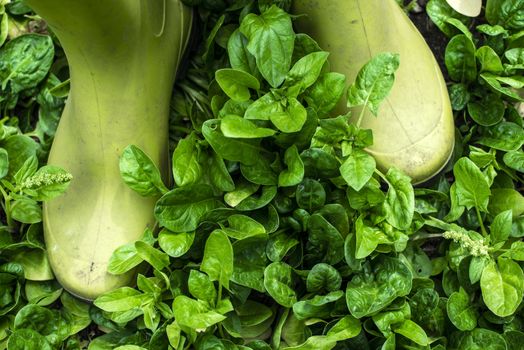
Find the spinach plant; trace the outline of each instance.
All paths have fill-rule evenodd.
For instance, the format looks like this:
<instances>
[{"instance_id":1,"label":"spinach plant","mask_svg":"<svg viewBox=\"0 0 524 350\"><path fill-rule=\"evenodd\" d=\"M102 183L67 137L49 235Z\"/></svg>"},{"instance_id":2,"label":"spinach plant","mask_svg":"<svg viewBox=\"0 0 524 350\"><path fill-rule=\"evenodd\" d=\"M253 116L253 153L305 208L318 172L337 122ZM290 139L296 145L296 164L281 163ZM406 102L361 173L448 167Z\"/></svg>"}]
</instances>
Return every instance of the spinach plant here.
<instances>
[{"instance_id":1,"label":"spinach plant","mask_svg":"<svg viewBox=\"0 0 524 350\"><path fill-rule=\"evenodd\" d=\"M358 111L352 124L349 115L333 115L329 113L342 98L351 106L370 110L380 118L380 104L394 83L395 71L402 59L393 53L381 53L364 66L354 82L329 69L328 54L311 37L294 31L289 1L193 0L200 22L201 32L171 101L172 181L164 184L155 166L144 152L132 145L122 152L120 167L123 181L143 196L161 196L154 208L159 230L145 230L142 239L118 248L111 258L109 272L117 275L138 267L137 284L103 294L91 306L66 293L53 278L42 239L38 202L61 193L71 178L64 170L42 165L67 89L67 75L62 75L60 50L49 36L22 33L27 11L18 1L2 2L2 36L7 22L11 29L0 51L0 66L12 72L2 76L2 136L0 140L0 177L4 208L0 244L0 349L440 349L521 349L523 339L524 202L522 188L524 130L522 120L522 39L524 4L510 0L487 0L484 14L475 22L454 12L444 0L429 0L426 13L449 40L443 61L449 78L449 92L456 118L457 134L453 160L433 182L413 189L409 178L397 169L380 170L365 150L373 141L372 131L361 128Z\"/></svg>"}]
</instances>

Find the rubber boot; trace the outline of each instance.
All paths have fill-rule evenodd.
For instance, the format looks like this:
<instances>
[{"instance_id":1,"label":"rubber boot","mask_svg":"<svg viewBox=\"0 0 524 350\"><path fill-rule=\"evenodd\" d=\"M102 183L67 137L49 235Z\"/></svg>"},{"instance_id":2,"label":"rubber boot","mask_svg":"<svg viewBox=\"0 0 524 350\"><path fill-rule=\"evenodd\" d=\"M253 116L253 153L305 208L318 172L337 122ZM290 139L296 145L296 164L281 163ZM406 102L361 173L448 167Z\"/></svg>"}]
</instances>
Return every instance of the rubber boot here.
<instances>
[{"instance_id":1,"label":"rubber boot","mask_svg":"<svg viewBox=\"0 0 524 350\"><path fill-rule=\"evenodd\" d=\"M390 94L380 107L377 118L367 111L361 126L373 130L374 144L366 150L376 158L378 168L386 172L389 167L397 167L411 177L414 184L427 181L441 170L451 157L454 144L454 123L447 88L439 67L430 49L416 28L394 0L295 0L293 4L293 13L297 15L306 14L295 22L299 30L308 34L317 41L323 49L330 52L329 59L331 70L345 74L350 84L354 81L361 67L375 55L382 52L391 52L400 54L400 66L395 75L395 82ZM346 100L340 102L334 114L343 114L347 113ZM354 116L359 116L360 110L356 108L352 110Z\"/></svg>"},{"instance_id":2,"label":"rubber boot","mask_svg":"<svg viewBox=\"0 0 524 350\"><path fill-rule=\"evenodd\" d=\"M71 89L50 153L48 163L62 167L74 176L65 194L45 204L43 214L45 240L51 265L58 281L72 294L90 300L105 292L133 283L137 272L131 271L122 275L112 275L107 272L108 262L115 248L139 239L146 227L154 225L153 207L157 198L141 197L126 186L119 173L119 158L124 148L131 144L137 145L156 162L166 181L169 167L168 140L168 124L169 104L177 68L187 42L191 26L192 12L178 0L114 0L102 2L98 0L27 0L28 4L47 21L63 47L70 67Z\"/></svg>"}]
</instances>

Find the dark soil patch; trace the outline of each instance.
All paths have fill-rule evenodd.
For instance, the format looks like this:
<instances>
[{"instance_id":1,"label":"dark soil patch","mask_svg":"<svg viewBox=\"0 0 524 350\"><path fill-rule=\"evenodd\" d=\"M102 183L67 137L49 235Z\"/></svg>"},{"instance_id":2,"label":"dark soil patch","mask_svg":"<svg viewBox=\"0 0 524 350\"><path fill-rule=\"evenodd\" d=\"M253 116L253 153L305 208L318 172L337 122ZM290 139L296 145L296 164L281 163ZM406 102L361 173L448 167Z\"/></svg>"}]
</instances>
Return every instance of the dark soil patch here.
<instances>
[{"instance_id":1,"label":"dark soil patch","mask_svg":"<svg viewBox=\"0 0 524 350\"><path fill-rule=\"evenodd\" d=\"M438 62L441 69L445 77L447 78L447 72L445 68L444 61L445 50L449 39L438 29L425 12L425 6L429 0L419 0L418 3L424 9L420 12L410 12L409 17L418 29L425 39L428 45L431 49Z\"/></svg>"}]
</instances>

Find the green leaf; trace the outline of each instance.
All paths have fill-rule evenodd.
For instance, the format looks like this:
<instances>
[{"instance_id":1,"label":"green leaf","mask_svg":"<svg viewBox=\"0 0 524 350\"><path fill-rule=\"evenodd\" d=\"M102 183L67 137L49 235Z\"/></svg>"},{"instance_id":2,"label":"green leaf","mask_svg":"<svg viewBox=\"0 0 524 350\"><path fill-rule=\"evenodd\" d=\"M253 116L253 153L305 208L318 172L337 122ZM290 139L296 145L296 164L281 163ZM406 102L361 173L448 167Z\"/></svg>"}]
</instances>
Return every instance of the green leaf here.
<instances>
[{"instance_id":1,"label":"green leaf","mask_svg":"<svg viewBox=\"0 0 524 350\"><path fill-rule=\"evenodd\" d=\"M399 304L397 304L389 310L388 308L382 312L376 314L371 317L373 321L377 327L385 337L392 335L392 326L396 324L399 325L405 320L410 318L412 312L410 306L407 302L402 302Z\"/></svg>"},{"instance_id":2,"label":"green leaf","mask_svg":"<svg viewBox=\"0 0 524 350\"><path fill-rule=\"evenodd\" d=\"M162 229L158 237L158 241L160 248L170 256L176 258L180 257L187 253L190 249L192 245L195 238L195 232L178 232L180 233L171 232L166 229Z\"/></svg>"},{"instance_id":3,"label":"green leaf","mask_svg":"<svg viewBox=\"0 0 524 350\"><path fill-rule=\"evenodd\" d=\"M470 302L470 298L467 292L461 287L460 290L451 294L447 302L447 313L449 318L455 327L462 331L470 331L474 329L477 325L478 313L475 306Z\"/></svg>"},{"instance_id":4,"label":"green leaf","mask_svg":"<svg viewBox=\"0 0 524 350\"><path fill-rule=\"evenodd\" d=\"M253 164L259 155L265 151L259 146L260 140L256 139L252 140L244 139L233 139L225 137L220 131L220 121L212 119L205 122L202 127L202 132L206 140L211 146L218 156L224 159L232 161L239 161L244 164L249 165Z\"/></svg>"},{"instance_id":5,"label":"green leaf","mask_svg":"<svg viewBox=\"0 0 524 350\"><path fill-rule=\"evenodd\" d=\"M486 18L491 25L498 24L511 29L519 29L524 28L524 1L520 0L488 0L486 7Z\"/></svg>"},{"instance_id":6,"label":"green leaf","mask_svg":"<svg viewBox=\"0 0 524 350\"><path fill-rule=\"evenodd\" d=\"M25 160L19 169L15 172L13 177L14 179L16 184L20 185L26 181L27 179L35 174L38 168L38 159L36 155L32 155L26 159Z\"/></svg>"},{"instance_id":7,"label":"green leaf","mask_svg":"<svg viewBox=\"0 0 524 350\"><path fill-rule=\"evenodd\" d=\"M282 99L282 96L277 96L274 92L269 92L264 95L256 100L251 104L247 108L244 115L245 119L269 120L270 115L284 113L284 106L281 102L286 99Z\"/></svg>"},{"instance_id":8,"label":"green leaf","mask_svg":"<svg viewBox=\"0 0 524 350\"><path fill-rule=\"evenodd\" d=\"M248 14L242 21L240 27L240 31L247 37L249 42L247 47L250 53L255 57L258 69L262 75L269 83L273 87L278 87L284 80L290 68L295 36L293 30L290 16L285 12L276 6L272 6L259 16L255 14Z\"/></svg>"},{"instance_id":9,"label":"green leaf","mask_svg":"<svg viewBox=\"0 0 524 350\"><path fill-rule=\"evenodd\" d=\"M308 231L309 235L306 247L306 251L308 254L308 258L315 262L325 262L329 264L335 264L344 258L344 252L343 248L344 244L344 238L342 235L328 220L318 213L314 213L308 220Z\"/></svg>"},{"instance_id":10,"label":"green leaf","mask_svg":"<svg viewBox=\"0 0 524 350\"><path fill-rule=\"evenodd\" d=\"M476 328L471 332L465 334L460 341L460 343L457 349L460 350L508 350L506 342L503 337L503 336L494 331L482 328Z\"/></svg>"},{"instance_id":11,"label":"green leaf","mask_svg":"<svg viewBox=\"0 0 524 350\"><path fill-rule=\"evenodd\" d=\"M298 320L305 320L311 318L329 318L333 308L335 302L344 297L344 292L340 290L336 290L338 291L331 292L326 295L315 295L313 298L296 302L293 306L293 312L295 316Z\"/></svg>"},{"instance_id":12,"label":"green leaf","mask_svg":"<svg viewBox=\"0 0 524 350\"><path fill-rule=\"evenodd\" d=\"M262 236L256 236L233 243L234 257L234 267L231 279L235 283L258 291L264 294L265 290L263 281L264 279L264 271L268 261L266 254L266 239Z\"/></svg>"},{"instance_id":13,"label":"green leaf","mask_svg":"<svg viewBox=\"0 0 524 350\"><path fill-rule=\"evenodd\" d=\"M335 340L329 337L320 335L315 335L307 338L306 341L302 344L294 346L289 346L281 348L283 350L329 350L334 348L336 344Z\"/></svg>"},{"instance_id":14,"label":"green leaf","mask_svg":"<svg viewBox=\"0 0 524 350\"><path fill-rule=\"evenodd\" d=\"M254 123L247 119L234 115L227 115L221 119L220 125L220 129L225 137L232 138L245 138L249 139L254 138L262 138L272 136L277 132L274 129L259 127Z\"/></svg>"},{"instance_id":15,"label":"green leaf","mask_svg":"<svg viewBox=\"0 0 524 350\"><path fill-rule=\"evenodd\" d=\"M251 94L249 89L260 90L260 83L255 77L245 71L227 68L220 69L215 72L215 79L227 96L236 101L240 102L249 101Z\"/></svg>"},{"instance_id":16,"label":"green leaf","mask_svg":"<svg viewBox=\"0 0 524 350\"><path fill-rule=\"evenodd\" d=\"M245 215L238 214L234 214L229 216L227 220L229 225L230 226L221 230L232 238L239 240L245 239L249 237L258 236L262 235L267 236L266 230L264 226L255 220Z\"/></svg>"},{"instance_id":17,"label":"green leaf","mask_svg":"<svg viewBox=\"0 0 524 350\"><path fill-rule=\"evenodd\" d=\"M31 329L19 329L12 333L7 342L7 347L10 349L24 349L30 350L34 349L43 350L53 350L53 349L44 336L41 335L37 332Z\"/></svg>"},{"instance_id":18,"label":"green leaf","mask_svg":"<svg viewBox=\"0 0 524 350\"><path fill-rule=\"evenodd\" d=\"M418 325L414 322L410 320L404 320L402 324L393 328L394 332L400 334L418 344L422 346L429 346L429 340L427 335L423 328Z\"/></svg>"},{"instance_id":19,"label":"green leaf","mask_svg":"<svg viewBox=\"0 0 524 350\"><path fill-rule=\"evenodd\" d=\"M11 262L19 264L23 267L24 271L24 277L28 280L35 280L39 281L50 280L55 279L47 256L47 251L40 249L24 249L13 255L10 260Z\"/></svg>"},{"instance_id":20,"label":"green leaf","mask_svg":"<svg viewBox=\"0 0 524 350\"><path fill-rule=\"evenodd\" d=\"M346 302L350 312L356 318L372 315L388 306L392 301L398 297L407 295L411 291L413 275L407 266L397 258L393 258L382 255L373 262L372 271L366 271L355 275L347 285L346 294Z\"/></svg>"},{"instance_id":21,"label":"green leaf","mask_svg":"<svg viewBox=\"0 0 524 350\"><path fill-rule=\"evenodd\" d=\"M137 146L131 145L125 148L121 155L119 163L120 173L123 180L129 187L138 193L143 196L153 196L167 192L167 189L163 183L158 169L151 159L141 150Z\"/></svg>"},{"instance_id":22,"label":"green leaf","mask_svg":"<svg viewBox=\"0 0 524 350\"><path fill-rule=\"evenodd\" d=\"M12 202L11 207L11 216L13 219L22 223L30 224L37 223L42 221L42 211L40 205L34 200L27 198L21 198Z\"/></svg>"},{"instance_id":23,"label":"green leaf","mask_svg":"<svg viewBox=\"0 0 524 350\"><path fill-rule=\"evenodd\" d=\"M202 167L199 160L200 149L198 145L198 140L195 133L191 133L189 136L179 141L172 155L172 171L175 182L177 186L181 187L194 184L202 177Z\"/></svg>"},{"instance_id":24,"label":"green leaf","mask_svg":"<svg viewBox=\"0 0 524 350\"><path fill-rule=\"evenodd\" d=\"M34 304L42 306L47 306L51 304L57 300L63 292L63 288L55 281L26 281L25 288L25 294L27 299L30 304Z\"/></svg>"},{"instance_id":25,"label":"green leaf","mask_svg":"<svg viewBox=\"0 0 524 350\"><path fill-rule=\"evenodd\" d=\"M123 287L104 294L100 296L93 301L94 305L105 311L110 312L119 312L131 310L131 309L140 307L145 300L148 299L146 295L141 293L135 289L128 287Z\"/></svg>"},{"instance_id":26,"label":"green leaf","mask_svg":"<svg viewBox=\"0 0 524 350\"><path fill-rule=\"evenodd\" d=\"M479 210L487 212L488 201L491 194L490 187L485 177L480 170L469 158L463 157L455 163L453 170L455 177L456 191L460 205L466 206L469 209L476 206Z\"/></svg>"},{"instance_id":27,"label":"green leaf","mask_svg":"<svg viewBox=\"0 0 524 350\"><path fill-rule=\"evenodd\" d=\"M259 194L252 194L240 202L235 208L236 209L242 211L250 211L263 208L269 204L277 194L277 186L262 186Z\"/></svg>"},{"instance_id":28,"label":"green leaf","mask_svg":"<svg viewBox=\"0 0 524 350\"><path fill-rule=\"evenodd\" d=\"M247 165L241 164L240 167L241 172L244 178L253 184L271 186L278 184L278 177L274 169L271 159L262 156L258 156L257 162L251 165Z\"/></svg>"},{"instance_id":29,"label":"green leaf","mask_svg":"<svg viewBox=\"0 0 524 350\"><path fill-rule=\"evenodd\" d=\"M339 320L327 333L327 336L331 339L338 341L346 340L357 336L361 331L361 325L359 320L355 318L350 315L346 315Z\"/></svg>"},{"instance_id":30,"label":"green leaf","mask_svg":"<svg viewBox=\"0 0 524 350\"><path fill-rule=\"evenodd\" d=\"M340 167L340 173L348 185L356 191L360 191L369 180L375 171L376 165L375 159L365 151L356 148L348 157Z\"/></svg>"},{"instance_id":31,"label":"green leaf","mask_svg":"<svg viewBox=\"0 0 524 350\"><path fill-rule=\"evenodd\" d=\"M227 45L227 49L230 63L232 68L244 71L251 74L255 76L259 76L258 71L256 65L255 57L249 52L247 48L248 42L247 38L237 29L231 35L228 41Z\"/></svg>"},{"instance_id":32,"label":"green leaf","mask_svg":"<svg viewBox=\"0 0 524 350\"><path fill-rule=\"evenodd\" d=\"M8 153L5 149L1 148L0 149L0 179L5 177L6 176L7 176L9 168L9 160Z\"/></svg>"},{"instance_id":33,"label":"green leaf","mask_svg":"<svg viewBox=\"0 0 524 350\"><path fill-rule=\"evenodd\" d=\"M316 111L319 117L322 117L331 111L341 99L345 89L346 77L342 74L334 72L327 72L329 73L322 74L313 85L305 97L309 107L313 107Z\"/></svg>"},{"instance_id":34,"label":"green leaf","mask_svg":"<svg viewBox=\"0 0 524 350\"><path fill-rule=\"evenodd\" d=\"M225 316L215 311L210 309L207 303L203 301L198 301L185 296L181 295L174 298L173 307L174 315L177 322L180 326L187 327L197 330L204 330L209 327L224 320Z\"/></svg>"},{"instance_id":35,"label":"green leaf","mask_svg":"<svg viewBox=\"0 0 524 350\"><path fill-rule=\"evenodd\" d=\"M230 175L223 159L215 153L213 152L208 158L207 165L214 171L210 171L209 177L212 185L220 191L232 191L235 189L235 185Z\"/></svg>"},{"instance_id":36,"label":"green leaf","mask_svg":"<svg viewBox=\"0 0 524 350\"><path fill-rule=\"evenodd\" d=\"M500 317L504 317L512 315L522 301L524 290L524 274L518 263L506 258L498 258L498 264L493 261L484 268L480 282L483 300L488 308L496 315Z\"/></svg>"},{"instance_id":37,"label":"green leaf","mask_svg":"<svg viewBox=\"0 0 524 350\"><path fill-rule=\"evenodd\" d=\"M487 46L483 46L476 50L476 56L479 61L480 65L480 72L489 72L497 74L503 72L504 69L500 58L497 54L491 47Z\"/></svg>"},{"instance_id":38,"label":"green leaf","mask_svg":"<svg viewBox=\"0 0 524 350\"><path fill-rule=\"evenodd\" d=\"M468 112L472 119L478 124L484 126L491 126L496 124L500 122L505 114L506 107L503 101L494 94L488 94L481 99L481 100L473 102L468 103L467 106Z\"/></svg>"},{"instance_id":39,"label":"green leaf","mask_svg":"<svg viewBox=\"0 0 524 350\"><path fill-rule=\"evenodd\" d=\"M457 82L468 83L474 82L477 77L477 69L475 55L476 50L472 40L462 33L453 37L449 42L446 48L445 55L445 64L451 79Z\"/></svg>"},{"instance_id":40,"label":"green leaf","mask_svg":"<svg viewBox=\"0 0 524 350\"><path fill-rule=\"evenodd\" d=\"M152 266L159 271L170 265L169 264L169 256L165 253L153 247L147 243L143 241L135 241L135 248L139 257L145 261L146 261Z\"/></svg>"},{"instance_id":41,"label":"green leaf","mask_svg":"<svg viewBox=\"0 0 524 350\"><path fill-rule=\"evenodd\" d=\"M277 303L290 309L297 300L297 296L293 286L292 273L292 269L288 264L281 262L273 262L267 266L264 272L264 285L267 292Z\"/></svg>"},{"instance_id":42,"label":"green leaf","mask_svg":"<svg viewBox=\"0 0 524 350\"><path fill-rule=\"evenodd\" d=\"M386 220L393 226L398 229L405 229L410 226L413 218L415 204L413 187L411 184L411 179L396 168L390 168L386 175L386 177L389 186L385 201L383 204L384 211L386 215Z\"/></svg>"},{"instance_id":43,"label":"green leaf","mask_svg":"<svg viewBox=\"0 0 524 350\"><path fill-rule=\"evenodd\" d=\"M524 173L524 152L520 151L511 151L504 154L503 159L504 163L509 167L517 171Z\"/></svg>"},{"instance_id":44,"label":"green leaf","mask_svg":"<svg viewBox=\"0 0 524 350\"><path fill-rule=\"evenodd\" d=\"M45 78L52 64L54 55L54 48L52 40L50 36L39 35L35 34L26 34L13 39L6 43L0 50L0 79L2 86L2 90L6 90L8 83L13 93L17 93L23 90L35 87Z\"/></svg>"},{"instance_id":45,"label":"green leaf","mask_svg":"<svg viewBox=\"0 0 524 350\"><path fill-rule=\"evenodd\" d=\"M24 165L27 160L32 159L28 162L33 163L33 159L36 155L37 151L39 148L38 144L31 138L25 135L12 135L6 139L1 142L1 146L8 152L9 156L9 171L8 175L11 176L15 175Z\"/></svg>"},{"instance_id":46,"label":"green leaf","mask_svg":"<svg viewBox=\"0 0 524 350\"><path fill-rule=\"evenodd\" d=\"M213 192L210 186L204 185L191 185L184 187L175 189L167 193L159 199L154 209L155 217L158 220L159 224L176 233L183 232L190 232L195 230L198 226L200 222L200 218L206 213L211 210L218 208L222 206L213 196Z\"/></svg>"},{"instance_id":47,"label":"green leaf","mask_svg":"<svg viewBox=\"0 0 524 350\"><path fill-rule=\"evenodd\" d=\"M524 129L520 126L514 123L503 121L494 126L487 129L485 133L477 142L480 144L500 150L505 151L515 151L521 148L524 143Z\"/></svg>"},{"instance_id":48,"label":"green leaf","mask_svg":"<svg viewBox=\"0 0 524 350\"><path fill-rule=\"evenodd\" d=\"M376 249L379 244L386 243L390 243L387 237L379 230L375 228L365 225L362 216L359 216L355 223L356 241L356 246L355 259L362 259L370 255Z\"/></svg>"},{"instance_id":49,"label":"green leaf","mask_svg":"<svg viewBox=\"0 0 524 350\"><path fill-rule=\"evenodd\" d=\"M70 329L68 334L76 334L81 331L87 327L91 324L91 318L89 312L90 306L91 305L74 297L70 293L65 292L61 296L60 300L63 306L63 314L68 324Z\"/></svg>"},{"instance_id":50,"label":"green leaf","mask_svg":"<svg viewBox=\"0 0 524 350\"><path fill-rule=\"evenodd\" d=\"M505 242L511 234L512 228L512 210L506 210L496 215L491 225L490 229L490 233L491 243L494 244L500 242Z\"/></svg>"},{"instance_id":51,"label":"green leaf","mask_svg":"<svg viewBox=\"0 0 524 350\"><path fill-rule=\"evenodd\" d=\"M430 0L426 6L426 11L428 15L438 28L448 37L452 37L457 31L448 21L450 18L454 18L459 19L462 23L466 24L470 21L466 17L453 10L446 0Z\"/></svg>"},{"instance_id":52,"label":"green leaf","mask_svg":"<svg viewBox=\"0 0 524 350\"><path fill-rule=\"evenodd\" d=\"M230 241L226 234L223 230L214 230L208 238L205 245L204 252L200 269L201 271L206 272L212 281L219 281L219 283L229 289L229 281L233 272L233 249Z\"/></svg>"},{"instance_id":53,"label":"green leaf","mask_svg":"<svg viewBox=\"0 0 524 350\"><path fill-rule=\"evenodd\" d=\"M121 246L116 249L111 256L108 266L108 272L112 274L121 274L129 271L140 264L144 260L138 256L135 246L133 242Z\"/></svg>"},{"instance_id":54,"label":"green leaf","mask_svg":"<svg viewBox=\"0 0 524 350\"><path fill-rule=\"evenodd\" d=\"M495 188L492 190L492 194L488 208L489 212L493 215L497 215L502 212L511 209L513 217L519 217L524 211L524 197L517 191L513 189L509 188Z\"/></svg>"},{"instance_id":55,"label":"green leaf","mask_svg":"<svg viewBox=\"0 0 524 350\"><path fill-rule=\"evenodd\" d=\"M196 299L208 302L210 305L214 305L216 301L216 291L215 287L213 283L207 275L196 270L191 270L189 275L188 284L189 293Z\"/></svg>"},{"instance_id":56,"label":"green leaf","mask_svg":"<svg viewBox=\"0 0 524 350\"><path fill-rule=\"evenodd\" d=\"M305 209L310 213L324 206L326 198L326 193L322 185L317 181L310 179L304 179L301 184L298 185L296 192L296 200L299 207Z\"/></svg>"},{"instance_id":57,"label":"green leaf","mask_svg":"<svg viewBox=\"0 0 524 350\"><path fill-rule=\"evenodd\" d=\"M399 66L399 55L391 53L381 53L374 56L369 62L364 65L357 75L355 83L350 86L348 92L348 107L360 106L367 107L376 117L381 102L387 97L393 85L395 79L394 75Z\"/></svg>"},{"instance_id":58,"label":"green leaf","mask_svg":"<svg viewBox=\"0 0 524 350\"><path fill-rule=\"evenodd\" d=\"M298 60L287 74L285 82L285 86L298 90L295 95L297 96L310 86L313 85L318 78L323 67L330 53L321 51L308 54Z\"/></svg>"},{"instance_id":59,"label":"green leaf","mask_svg":"<svg viewBox=\"0 0 524 350\"><path fill-rule=\"evenodd\" d=\"M471 95L468 89L467 85L460 83L454 83L448 87L452 108L453 110L458 111L463 110L471 99Z\"/></svg>"},{"instance_id":60,"label":"green leaf","mask_svg":"<svg viewBox=\"0 0 524 350\"><path fill-rule=\"evenodd\" d=\"M340 274L335 268L328 264L324 263L318 263L311 269L307 276L306 284L308 292L312 292L314 293L319 292L323 290L330 292L335 291L340 289L342 281L342 278Z\"/></svg>"},{"instance_id":61,"label":"green leaf","mask_svg":"<svg viewBox=\"0 0 524 350\"><path fill-rule=\"evenodd\" d=\"M294 186L299 184L303 180L304 174L304 165L300 156L297 148L295 144L285 151L284 162L288 168L284 170L279 174L278 181L278 185L281 187Z\"/></svg>"},{"instance_id":62,"label":"green leaf","mask_svg":"<svg viewBox=\"0 0 524 350\"><path fill-rule=\"evenodd\" d=\"M480 74L480 79L487 83L489 87L497 93L499 93L507 97L511 100L520 101L524 101L513 89L502 85L497 76L491 73L485 72Z\"/></svg>"},{"instance_id":63,"label":"green leaf","mask_svg":"<svg viewBox=\"0 0 524 350\"><path fill-rule=\"evenodd\" d=\"M304 125L307 119L307 112L303 105L295 98L287 98L287 105L283 111L279 113L274 113L269 116L269 118L274 125L281 131L285 133L290 133L299 132Z\"/></svg>"}]
</instances>

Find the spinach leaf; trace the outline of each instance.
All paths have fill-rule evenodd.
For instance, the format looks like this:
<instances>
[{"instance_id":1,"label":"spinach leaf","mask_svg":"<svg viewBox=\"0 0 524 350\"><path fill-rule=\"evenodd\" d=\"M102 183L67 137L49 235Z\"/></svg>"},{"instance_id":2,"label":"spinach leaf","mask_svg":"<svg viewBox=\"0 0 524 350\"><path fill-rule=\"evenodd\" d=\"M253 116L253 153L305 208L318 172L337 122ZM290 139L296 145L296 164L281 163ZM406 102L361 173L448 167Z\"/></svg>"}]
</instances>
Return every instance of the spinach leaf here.
<instances>
[{"instance_id":1,"label":"spinach leaf","mask_svg":"<svg viewBox=\"0 0 524 350\"><path fill-rule=\"evenodd\" d=\"M445 60L446 67L450 76L454 81L464 83L472 83L477 77L477 69L475 55L476 50L472 40L462 33L453 37L446 47Z\"/></svg>"},{"instance_id":2,"label":"spinach leaf","mask_svg":"<svg viewBox=\"0 0 524 350\"><path fill-rule=\"evenodd\" d=\"M349 186L356 191L360 191L369 180L375 171L376 165L375 159L367 153L359 149L355 149L348 157L340 167L340 173Z\"/></svg>"},{"instance_id":3,"label":"spinach leaf","mask_svg":"<svg viewBox=\"0 0 524 350\"><path fill-rule=\"evenodd\" d=\"M155 217L161 225L174 232L187 232L194 231L200 223L200 220L206 212L223 206L213 197L213 191L208 185L192 185L174 189L162 196L155 206Z\"/></svg>"},{"instance_id":4,"label":"spinach leaf","mask_svg":"<svg viewBox=\"0 0 524 350\"><path fill-rule=\"evenodd\" d=\"M33 88L45 78L52 64L54 55L54 47L50 37L36 34L26 34L12 40L0 48L0 78L2 90L6 90L8 83L12 93L17 93L23 90Z\"/></svg>"},{"instance_id":5,"label":"spinach leaf","mask_svg":"<svg viewBox=\"0 0 524 350\"><path fill-rule=\"evenodd\" d=\"M222 89L232 100L239 102L244 102L249 100L251 95L249 89L259 90L260 86L259 81L253 76L245 71L225 68L215 71L215 78Z\"/></svg>"},{"instance_id":6,"label":"spinach leaf","mask_svg":"<svg viewBox=\"0 0 524 350\"><path fill-rule=\"evenodd\" d=\"M489 309L497 316L504 317L513 314L521 302L524 291L524 274L520 266L515 262L506 258L499 258L497 263L493 261L486 266L483 271L480 282L483 299Z\"/></svg>"},{"instance_id":7,"label":"spinach leaf","mask_svg":"<svg viewBox=\"0 0 524 350\"><path fill-rule=\"evenodd\" d=\"M467 293L464 289L460 288L460 290L451 294L447 302L447 313L449 318L454 325L459 329L463 331L470 331L476 328L477 325L478 313L474 305L471 304Z\"/></svg>"},{"instance_id":8,"label":"spinach leaf","mask_svg":"<svg viewBox=\"0 0 524 350\"><path fill-rule=\"evenodd\" d=\"M412 274L408 267L402 262L399 259L385 256L381 256L374 262L369 270L355 275L347 285L346 294L346 299L347 305L351 313L354 317L359 318L372 315L388 306L392 301L398 297L407 295L410 291L412 286Z\"/></svg>"},{"instance_id":9,"label":"spinach leaf","mask_svg":"<svg viewBox=\"0 0 524 350\"><path fill-rule=\"evenodd\" d=\"M199 161L200 148L199 148L196 134L192 133L187 137L179 141L177 146L174 151L172 157L172 171L174 180L177 185L181 187L194 184L199 180L202 175L202 167Z\"/></svg>"},{"instance_id":10,"label":"spinach leaf","mask_svg":"<svg viewBox=\"0 0 524 350\"><path fill-rule=\"evenodd\" d=\"M161 179L160 173L158 169L149 157L141 150L137 146L131 145L124 149L120 158L119 166L122 178L127 185L142 196L152 196L164 193L168 191Z\"/></svg>"},{"instance_id":11,"label":"spinach leaf","mask_svg":"<svg viewBox=\"0 0 524 350\"><path fill-rule=\"evenodd\" d=\"M465 206L469 209L475 207L482 211L487 211L487 207L489 202L489 198L491 193L488 182L480 170L470 159L463 157L455 163L453 172L456 179L456 191L459 203L461 205Z\"/></svg>"},{"instance_id":12,"label":"spinach leaf","mask_svg":"<svg viewBox=\"0 0 524 350\"><path fill-rule=\"evenodd\" d=\"M339 272L332 266L328 264L324 263L320 263L315 265L307 275L307 283L306 283L308 292L319 292L325 290L331 292L340 289L342 278Z\"/></svg>"},{"instance_id":13,"label":"spinach leaf","mask_svg":"<svg viewBox=\"0 0 524 350\"><path fill-rule=\"evenodd\" d=\"M348 107L359 106L367 107L376 116L378 112L379 105L388 95L394 83L394 74L399 66L399 55L390 53L382 53L375 56L366 64L362 68L357 75L355 83L350 86L348 92Z\"/></svg>"},{"instance_id":14,"label":"spinach leaf","mask_svg":"<svg viewBox=\"0 0 524 350\"><path fill-rule=\"evenodd\" d=\"M264 271L264 286L266 290L273 299L282 306L290 308L297 300L297 295L293 288L292 271L291 267L285 263L281 262L274 262L269 264Z\"/></svg>"},{"instance_id":15,"label":"spinach leaf","mask_svg":"<svg viewBox=\"0 0 524 350\"><path fill-rule=\"evenodd\" d=\"M218 281L223 286L229 289L229 281L233 272L233 249L228 237L222 230L215 230L210 235L206 242L204 250L204 254L200 268L202 272L206 272L212 281Z\"/></svg>"},{"instance_id":16,"label":"spinach leaf","mask_svg":"<svg viewBox=\"0 0 524 350\"><path fill-rule=\"evenodd\" d=\"M390 168L386 175L386 178L389 186L383 206L387 221L396 228L401 229L405 229L410 226L413 218L415 205L413 188L411 184L411 179L396 168Z\"/></svg>"},{"instance_id":17,"label":"spinach leaf","mask_svg":"<svg viewBox=\"0 0 524 350\"><path fill-rule=\"evenodd\" d=\"M282 10L276 6L272 6L259 16L252 14L245 16L240 26L240 30L248 39L247 49L255 57L258 69L262 75L269 83L273 87L278 87L284 80L290 68L295 36L290 17Z\"/></svg>"},{"instance_id":18,"label":"spinach leaf","mask_svg":"<svg viewBox=\"0 0 524 350\"><path fill-rule=\"evenodd\" d=\"M282 171L279 175L278 179L278 183L281 187L298 185L303 180L304 174L304 165L302 160L295 145L287 149L284 156L284 163L287 165L288 169Z\"/></svg>"}]
</instances>

